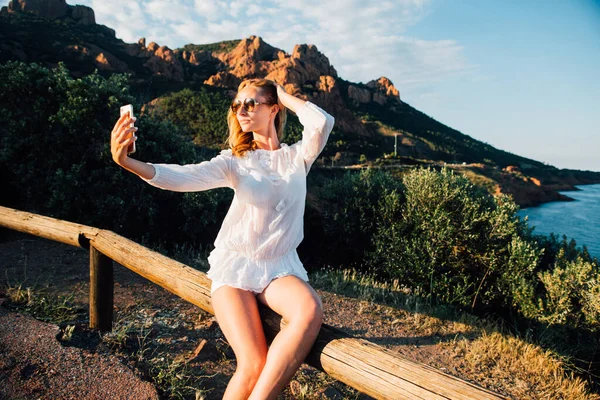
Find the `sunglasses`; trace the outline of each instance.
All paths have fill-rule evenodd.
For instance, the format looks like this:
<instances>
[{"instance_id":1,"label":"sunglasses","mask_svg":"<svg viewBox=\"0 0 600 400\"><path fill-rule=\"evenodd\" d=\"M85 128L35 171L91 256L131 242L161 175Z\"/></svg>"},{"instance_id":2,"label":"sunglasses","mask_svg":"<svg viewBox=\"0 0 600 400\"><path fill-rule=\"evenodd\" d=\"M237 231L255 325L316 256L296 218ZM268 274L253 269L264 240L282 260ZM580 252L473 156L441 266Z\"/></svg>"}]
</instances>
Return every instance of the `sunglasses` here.
<instances>
[{"instance_id":1,"label":"sunglasses","mask_svg":"<svg viewBox=\"0 0 600 400\"><path fill-rule=\"evenodd\" d=\"M231 105L231 109L234 114L238 114L237 113L242 106L249 112L253 112L257 106L261 105L262 104L267 104L271 105L274 103L269 103L265 102L261 103L257 102L254 98L245 98L243 102L238 99L238 100L233 101Z\"/></svg>"}]
</instances>

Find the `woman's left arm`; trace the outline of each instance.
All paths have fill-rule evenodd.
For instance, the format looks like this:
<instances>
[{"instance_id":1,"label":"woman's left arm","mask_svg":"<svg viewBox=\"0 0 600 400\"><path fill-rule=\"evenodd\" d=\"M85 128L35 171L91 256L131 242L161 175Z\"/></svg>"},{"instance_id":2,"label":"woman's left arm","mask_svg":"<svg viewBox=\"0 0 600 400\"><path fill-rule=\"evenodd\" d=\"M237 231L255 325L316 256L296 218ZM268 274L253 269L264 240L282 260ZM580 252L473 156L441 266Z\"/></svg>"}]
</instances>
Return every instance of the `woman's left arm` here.
<instances>
[{"instance_id":1,"label":"woman's left arm","mask_svg":"<svg viewBox=\"0 0 600 400\"><path fill-rule=\"evenodd\" d=\"M319 107L312 103L303 100L285 92L284 88L278 84L277 91L279 99L284 106L294 112L298 117L300 122L303 126L302 139L300 145L304 160L306 176L312 165L324 148L335 121L334 117L329 114Z\"/></svg>"}]
</instances>

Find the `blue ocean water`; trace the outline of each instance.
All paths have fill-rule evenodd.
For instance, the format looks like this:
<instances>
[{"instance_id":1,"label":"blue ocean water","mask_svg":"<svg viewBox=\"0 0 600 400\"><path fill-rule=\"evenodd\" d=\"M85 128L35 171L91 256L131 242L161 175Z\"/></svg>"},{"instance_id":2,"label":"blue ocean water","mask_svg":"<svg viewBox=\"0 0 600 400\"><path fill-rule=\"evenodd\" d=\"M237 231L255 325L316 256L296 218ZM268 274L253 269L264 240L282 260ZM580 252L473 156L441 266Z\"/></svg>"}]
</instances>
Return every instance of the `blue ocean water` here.
<instances>
[{"instance_id":1,"label":"blue ocean water","mask_svg":"<svg viewBox=\"0 0 600 400\"><path fill-rule=\"evenodd\" d=\"M600 184L577 186L580 191L560 192L576 200L571 202L553 202L521 210L517 214L522 217L529 216L529 225L535 227L534 233L543 234L555 233L561 236L565 234L570 239L575 239L579 248L586 244L590 255L600 258Z\"/></svg>"}]
</instances>

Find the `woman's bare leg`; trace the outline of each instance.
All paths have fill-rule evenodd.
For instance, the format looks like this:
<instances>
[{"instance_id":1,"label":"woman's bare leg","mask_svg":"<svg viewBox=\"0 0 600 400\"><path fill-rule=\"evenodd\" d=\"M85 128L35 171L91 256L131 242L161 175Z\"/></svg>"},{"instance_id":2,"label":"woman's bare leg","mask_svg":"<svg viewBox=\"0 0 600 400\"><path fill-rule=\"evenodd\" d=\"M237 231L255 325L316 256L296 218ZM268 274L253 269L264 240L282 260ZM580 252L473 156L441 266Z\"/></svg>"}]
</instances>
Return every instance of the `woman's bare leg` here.
<instances>
[{"instance_id":1,"label":"woman's bare leg","mask_svg":"<svg viewBox=\"0 0 600 400\"><path fill-rule=\"evenodd\" d=\"M310 285L296 276L287 276L273 280L263 292L257 295L257 299L282 316L289 323L275 337L268 350L266 362L258 380L248 400L255 400L276 399L278 395L291 380L310 350L321 327L323 313L321 300L318 295Z\"/></svg>"},{"instance_id":2,"label":"woman's bare leg","mask_svg":"<svg viewBox=\"0 0 600 400\"><path fill-rule=\"evenodd\" d=\"M227 341L235 353L237 364L236 370L227 387L222 399L247 399L260 375L266 360L267 352L267 345L258 309L257 301L254 293L228 286L221 286L212 295L212 303L216 319Z\"/></svg>"}]
</instances>

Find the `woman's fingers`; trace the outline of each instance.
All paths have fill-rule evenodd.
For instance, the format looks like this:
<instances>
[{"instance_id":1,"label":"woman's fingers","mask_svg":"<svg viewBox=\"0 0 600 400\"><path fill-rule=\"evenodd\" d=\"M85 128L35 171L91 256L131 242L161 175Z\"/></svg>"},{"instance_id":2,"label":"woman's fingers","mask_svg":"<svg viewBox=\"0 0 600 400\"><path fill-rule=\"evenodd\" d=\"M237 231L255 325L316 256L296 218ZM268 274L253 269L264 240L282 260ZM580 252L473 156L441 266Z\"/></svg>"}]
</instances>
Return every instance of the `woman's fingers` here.
<instances>
[{"instance_id":1,"label":"woman's fingers","mask_svg":"<svg viewBox=\"0 0 600 400\"><path fill-rule=\"evenodd\" d=\"M119 136L118 134L117 141L119 143L123 143L124 139L131 133L135 133L138 129L137 127L131 127L121 132ZM130 136L132 137L135 136L134 134Z\"/></svg>"},{"instance_id":2,"label":"woman's fingers","mask_svg":"<svg viewBox=\"0 0 600 400\"><path fill-rule=\"evenodd\" d=\"M131 143L137 140L135 132L139 129L133 125L137 118L129 116L129 112L119 117L115 124L111 133L111 152L115 161L119 164L127 157L127 152L126 150Z\"/></svg>"},{"instance_id":3,"label":"woman's fingers","mask_svg":"<svg viewBox=\"0 0 600 400\"><path fill-rule=\"evenodd\" d=\"M118 132L121 126L125 119L127 119L128 115L129 114L125 114L121 116L120 117L115 124L113 128L112 133L114 133Z\"/></svg>"},{"instance_id":4,"label":"woman's fingers","mask_svg":"<svg viewBox=\"0 0 600 400\"><path fill-rule=\"evenodd\" d=\"M122 116L121 116L115 125L113 129L112 133L117 133L124 127L126 127L134 123L135 123L136 119L135 117L130 117L126 114Z\"/></svg>"},{"instance_id":5,"label":"woman's fingers","mask_svg":"<svg viewBox=\"0 0 600 400\"><path fill-rule=\"evenodd\" d=\"M136 121L134 120L124 120L122 124L118 126L118 128L114 131L113 132L113 136L118 139L117 140L121 138L121 137L129 132L133 129L137 130L137 127L133 126L128 126L132 123Z\"/></svg>"}]
</instances>

